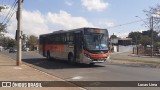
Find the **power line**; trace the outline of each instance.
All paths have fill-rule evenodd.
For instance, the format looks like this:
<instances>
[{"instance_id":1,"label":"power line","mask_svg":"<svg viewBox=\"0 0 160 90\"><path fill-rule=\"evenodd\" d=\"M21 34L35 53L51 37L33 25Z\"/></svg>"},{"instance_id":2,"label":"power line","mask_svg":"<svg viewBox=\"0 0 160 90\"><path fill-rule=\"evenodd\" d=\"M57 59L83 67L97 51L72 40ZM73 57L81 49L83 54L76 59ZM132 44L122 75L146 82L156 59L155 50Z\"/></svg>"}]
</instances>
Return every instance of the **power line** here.
<instances>
[{"instance_id":1,"label":"power line","mask_svg":"<svg viewBox=\"0 0 160 90\"><path fill-rule=\"evenodd\" d=\"M122 24L116 25L112 27L108 27L110 28L114 28L122 26L124 26L136 23L141 22L143 21L141 20L136 20L138 21L134 21ZM146 18L142 20L148 19L149 18Z\"/></svg>"},{"instance_id":2,"label":"power line","mask_svg":"<svg viewBox=\"0 0 160 90\"><path fill-rule=\"evenodd\" d=\"M3 24L5 22L7 18L9 18L10 15L11 17L14 12L12 11L15 9L17 2L16 0L15 0L13 4L12 5L12 6L6 16L2 22Z\"/></svg>"},{"instance_id":3,"label":"power line","mask_svg":"<svg viewBox=\"0 0 160 90\"><path fill-rule=\"evenodd\" d=\"M16 12L15 8L15 6L12 11L13 11L8 17L6 21L6 24L9 22L15 13ZM10 0L8 0L8 4L10 4ZM15 1L16 1L17 0L15 0Z\"/></svg>"},{"instance_id":4,"label":"power line","mask_svg":"<svg viewBox=\"0 0 160 90\"><path fill-rule=\"evenodd\" d=\"M3 0L1 0L1 4L0 7L3 7L3 9L8 9L8 7L10 4L10 0L8 0L8 1L8 3L3 2L5 1ZM5 14L6 13L1 13L0 17L3 17L1 18L0 19L1 22L3 18ZM6 2L7 0L5 0ZM3 12L3 11L2 10L2 12Z\"/></svg>"},{"instance_id":5,"label":"power line","mask_svg":"<svg viewBox=\"0 0 160 90\"><path fill-rule=\"evenodd\" d=\"M7 24L11 19L12 18L16 11L14 11L11 15L10 13L10 16L6 21Z\"/></svg>"},{"instance_id":6,"label":"power line","mask_svg":"<svg viewBox=\"0 0 160 90\"><path fill-rule=\"evenodd\" d=\"M7 18L6 23L8 23L11 19L14 14L15 14L16 10L15 11L16 8L14 6L13 11L10 15L9 17L8 15L8 20ZM9 0L9 1L10 1L11 0ZM15 0L15 1L16 1L17 0ZM17 3L16 2L16 4L17 4ZM15 4L15 6L16 6L16 5Z\"/></svg>"},{"instance_id":7,"label":"power line","mask_svg":"<svg viewBox=\"0 0 160 90\"><path fill-rule=\"evenodd\" d=\"M4 19L2 23L6 22L4 21L10 16L8 15L12 15L11 14L15 8L16 4L17 4L16 0L15 1L10 9L8 13Z\"/></svg>"}]
</instances>

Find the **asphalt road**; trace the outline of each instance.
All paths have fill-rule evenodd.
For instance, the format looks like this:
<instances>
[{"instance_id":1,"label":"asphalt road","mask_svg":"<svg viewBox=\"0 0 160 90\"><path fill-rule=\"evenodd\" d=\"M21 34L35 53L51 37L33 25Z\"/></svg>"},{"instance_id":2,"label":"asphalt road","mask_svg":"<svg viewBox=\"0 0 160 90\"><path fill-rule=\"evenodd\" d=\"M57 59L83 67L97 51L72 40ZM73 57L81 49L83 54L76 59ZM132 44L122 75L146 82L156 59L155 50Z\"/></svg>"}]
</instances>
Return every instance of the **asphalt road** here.
<instances>
[{"instance_id":1,"label":"asphalt road","mask_svg":"<svg viewBox=\"0 0 160 90\"><path fill-rule=\"evenodd\" d=\"M92 66L85 64L70 64L67 62L59 60L54 60L48 61L48 60L37 53L33 52L23 52L23 62L31 64L33 67L50 74L56 76L65 80L72 81L160 81L160 68L153 68L141 66L129 65L118 64L110 63L105 64L103 63ZM148 88L130 87L117 88L109 87L101 87L97 88L93 87L86 87L87 89L98 90L139 90L159 90L159 88L147 87ZM4 52L2 53L5 54L12 58L16 59L16 53L12 53Z\"/></svg>"}]
</instances>

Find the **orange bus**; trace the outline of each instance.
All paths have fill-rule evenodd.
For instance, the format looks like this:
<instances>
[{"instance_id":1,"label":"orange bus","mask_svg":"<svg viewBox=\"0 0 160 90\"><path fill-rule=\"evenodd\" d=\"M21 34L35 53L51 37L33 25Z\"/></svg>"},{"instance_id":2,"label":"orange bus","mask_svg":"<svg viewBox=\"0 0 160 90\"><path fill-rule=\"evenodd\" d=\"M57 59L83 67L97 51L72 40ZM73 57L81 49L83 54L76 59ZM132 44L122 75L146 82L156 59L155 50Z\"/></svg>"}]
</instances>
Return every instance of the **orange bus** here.
<instances>
[{"instance_id":1,"label":"orange bus","mask_svg":"<svg viewBox=\"0 0 160 90\"><path fill-rule=\"evenodd\" d=\"M109 60L109 38L108 31L107 29L93 28L78 28L80 29L66 30L68 31L61 30L53 32L54 33L44 34L39 36L39 53L48 59L54 58L57 59L63 60L67 60L70 62L75 62L82 63L93 64L101 62L107 62L105 61Z\"/></svg>"}]
</instances>

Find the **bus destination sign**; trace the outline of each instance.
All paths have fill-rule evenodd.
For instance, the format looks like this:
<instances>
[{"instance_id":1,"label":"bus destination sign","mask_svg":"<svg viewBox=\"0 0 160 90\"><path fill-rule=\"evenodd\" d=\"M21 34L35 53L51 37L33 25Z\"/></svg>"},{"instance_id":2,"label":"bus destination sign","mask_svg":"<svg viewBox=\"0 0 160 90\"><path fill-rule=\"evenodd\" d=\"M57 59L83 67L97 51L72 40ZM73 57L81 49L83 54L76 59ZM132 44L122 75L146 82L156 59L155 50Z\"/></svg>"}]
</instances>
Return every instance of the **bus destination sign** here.
<instances>
[{"instance_id":1,"label":"bus destination sign","mask_svg":"<svg viewBox=\"0 0 160 90\"><path fill-rule=\"evenodd\" d=\"M105 33L105 30L99 29L89 29L85 30L86 35L87 34L92 33Z\"/></svg>"}]
</instances>

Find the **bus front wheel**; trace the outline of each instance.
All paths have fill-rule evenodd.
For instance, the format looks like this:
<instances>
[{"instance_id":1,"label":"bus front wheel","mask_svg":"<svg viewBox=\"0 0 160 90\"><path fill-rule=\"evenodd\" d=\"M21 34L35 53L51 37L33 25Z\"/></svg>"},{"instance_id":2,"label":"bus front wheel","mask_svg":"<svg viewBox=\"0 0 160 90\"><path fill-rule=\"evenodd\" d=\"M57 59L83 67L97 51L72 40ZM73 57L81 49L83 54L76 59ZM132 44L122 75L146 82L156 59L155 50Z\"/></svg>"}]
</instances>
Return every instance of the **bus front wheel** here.
<instances>
[{"instance_id":1,"label":"bus front wheel","mask_svg":"<svg viewBox=\"0 0 160 90\"><path fill-rule=\"evenodd\" d=\"M95 63L90 63L91 66L95 65Z\"/></svg>"}]
</instances>

